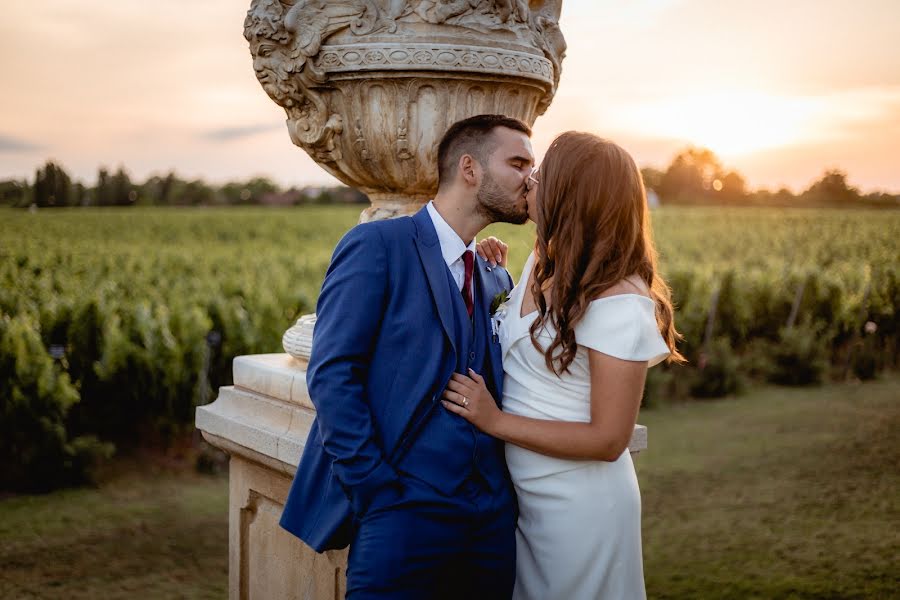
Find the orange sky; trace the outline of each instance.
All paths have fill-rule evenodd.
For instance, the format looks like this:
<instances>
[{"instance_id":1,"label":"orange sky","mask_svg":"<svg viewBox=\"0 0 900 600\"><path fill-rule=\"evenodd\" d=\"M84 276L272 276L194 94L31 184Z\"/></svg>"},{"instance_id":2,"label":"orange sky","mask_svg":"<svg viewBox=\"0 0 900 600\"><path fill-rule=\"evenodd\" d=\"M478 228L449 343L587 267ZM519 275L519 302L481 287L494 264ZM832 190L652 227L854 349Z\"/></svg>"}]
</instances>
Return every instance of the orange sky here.
<instances>
[{"instance_id":1,"label":"orange sky","mask_svg":"<svg viewBox=\"0 0 900 600\"><path fill-rule=\"evenodd\" d=\"M752 187L804 189L828 167L847 170L850 182L866 191L877 189L900 193L900 3L896 0L755 0L564 0L561 26L569 44L559 91L549 111L535 123L534 147L539 157L556 134L569 128L592 131L623 144L642 166L665 167L679 149L691 144L709 146L726 165L743 173ZM156 0L152 3L49 0L6 6L0 28L0 177L33 177L35 167L52 156L78 178L93 183L98 165L125 165L136 179L167 170L219 182L264 173L284 185L334 182L287 138L282 110L268 99L255 79L241 25L250 0Z\"/></svg>"}]
</instances>

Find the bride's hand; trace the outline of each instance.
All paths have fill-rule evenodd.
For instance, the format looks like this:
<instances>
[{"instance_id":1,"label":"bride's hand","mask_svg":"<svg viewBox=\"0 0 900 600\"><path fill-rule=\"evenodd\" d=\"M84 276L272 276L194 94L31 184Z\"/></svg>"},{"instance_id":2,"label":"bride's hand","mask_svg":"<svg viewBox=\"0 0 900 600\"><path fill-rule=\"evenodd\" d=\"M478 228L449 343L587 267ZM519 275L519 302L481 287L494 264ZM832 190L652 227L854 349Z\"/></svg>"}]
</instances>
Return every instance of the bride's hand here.
<instances>
[{"instance_id":1,"label":"bride's hand","mask_svg":"<svg viewBox=\"0 0 900 600\"><path fill-rule=\"evenodd\" d=\"M492 236L477 242L476 249L481 258L489 262L492 267L499 265L506 269L507 263L509 246L501 240Z\"/></svg>"},{"instance_id":2,"label":"bride's hand","mask_svg":"<svg viewBox=\"0 0 900 600\"><path fill-rule=\"evenodd\" d=\"M469 368L469 376L454 373L442 395L442 403L447 410L461 416L486 433L491 433L494 425L502 413L500 409L486 386L483 377Z\"/></svg>"}]
</instances>

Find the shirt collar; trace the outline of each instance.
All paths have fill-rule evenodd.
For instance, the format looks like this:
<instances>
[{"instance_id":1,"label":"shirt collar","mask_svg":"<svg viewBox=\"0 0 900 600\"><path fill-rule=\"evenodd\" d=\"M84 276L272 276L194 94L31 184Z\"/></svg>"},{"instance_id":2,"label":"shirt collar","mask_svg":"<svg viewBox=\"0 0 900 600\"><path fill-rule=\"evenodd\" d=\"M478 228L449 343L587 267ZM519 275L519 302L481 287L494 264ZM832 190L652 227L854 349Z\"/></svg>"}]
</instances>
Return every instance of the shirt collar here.
<instances>
[{"instance_id":1,"label":"shirt collar","mask_svg":"<svg viewBox=\"0 0 900 600\"><path fill-rule=\"evenodd\" d=\"M426 207L433 223L440 243L443 258L448 266L451 265L461 258L462 254L467 250L475 251L476 245L475 238L467 247L460 237L444 219L433 205L433 201L429 201Z\"/></svg>"}]
</instances>

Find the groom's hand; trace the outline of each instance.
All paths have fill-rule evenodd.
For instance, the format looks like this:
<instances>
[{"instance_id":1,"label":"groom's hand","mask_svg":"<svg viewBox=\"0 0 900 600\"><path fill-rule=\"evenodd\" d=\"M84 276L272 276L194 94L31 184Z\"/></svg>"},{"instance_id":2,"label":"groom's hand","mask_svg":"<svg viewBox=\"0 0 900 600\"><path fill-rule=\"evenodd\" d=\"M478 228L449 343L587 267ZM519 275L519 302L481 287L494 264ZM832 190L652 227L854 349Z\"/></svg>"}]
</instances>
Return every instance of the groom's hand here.
<instances>
[{"instance_id":1,"label":"groom's hand","mask_svg":"<svg viewBox=\"0 0 900 600\"><path fill-rule=\"evenodd\" d=\"M499 239L492 236L480 241L476 245L476 249L480 257L489 263L492 267L499 266L506 268L507 264L509 246Z\"/></svg>"}]
</instances>

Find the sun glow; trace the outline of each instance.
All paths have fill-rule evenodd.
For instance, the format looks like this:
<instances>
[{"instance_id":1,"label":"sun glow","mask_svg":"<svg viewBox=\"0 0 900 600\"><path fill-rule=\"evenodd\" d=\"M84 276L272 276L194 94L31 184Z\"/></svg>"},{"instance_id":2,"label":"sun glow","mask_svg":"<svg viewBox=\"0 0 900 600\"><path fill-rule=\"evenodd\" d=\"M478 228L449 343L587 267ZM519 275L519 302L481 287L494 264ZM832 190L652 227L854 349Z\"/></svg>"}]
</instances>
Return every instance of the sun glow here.
<instances>
[{"instance_id":1,"label":"sun glow","mask_svg":"<svg viewBox=\"0 0 900 600\"><path fill-rule=\"evenodd\" d=\"M808 140L815 135L814 121L821 109L814 98L782 97L750 91L719 91L711 93L676 97L657 102L641 104L626 110L623 123L631 130L650 136L682 140L688 144L705 147L724 157L733 157Z\"/></svg>"}]
</instances>

